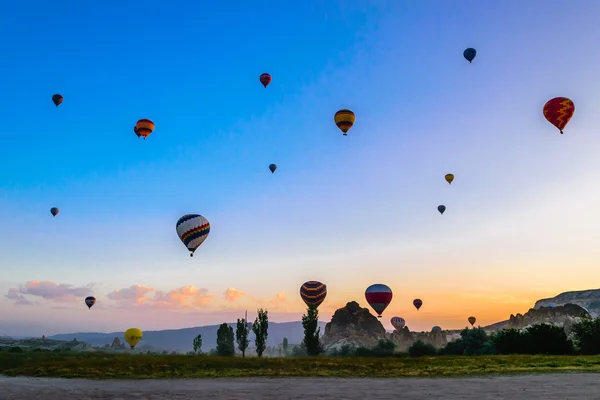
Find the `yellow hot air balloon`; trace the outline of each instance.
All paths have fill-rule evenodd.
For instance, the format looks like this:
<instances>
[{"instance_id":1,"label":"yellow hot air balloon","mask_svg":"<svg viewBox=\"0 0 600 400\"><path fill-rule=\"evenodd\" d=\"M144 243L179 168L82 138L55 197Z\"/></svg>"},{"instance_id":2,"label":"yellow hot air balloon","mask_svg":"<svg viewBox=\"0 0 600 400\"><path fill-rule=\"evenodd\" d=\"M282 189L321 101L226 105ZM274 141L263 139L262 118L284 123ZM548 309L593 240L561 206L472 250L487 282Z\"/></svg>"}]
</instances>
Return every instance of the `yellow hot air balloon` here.
<instances>
[{"instance_id":1,"label":"yellow hot air balloon","mask_svg":"<svg viewBox=\"0 0 600 400\"><path fill-rule=\"evenodd\" d=\"M454 175L452 174L446 174L445 177L445 179L450 185L454 179Z\"/></svg>"},{"instance_id":2,"label":"yellow hot air balloon","mask_svg":"<svg viewBox=\"0 0 600 400\"><path fill-rule=\"evenodd\" d=\"M355 114L351 110L347 109L342 109L335 113L334 117L334 121L338 127L343 133L346 137L348 131L353 125L355 121Z\"/></svg>"},{"instance_id":3,"label":"yellow hot air balloon","mask_svg":"<svg viewBox=\"0 0 600 400\"><path fill-rule=\"evenodd\" d=\"M136 328L129 328L124 334L124 338L131 347L132 350L139 342L142 338L142 332L140 329Z\"/></svg>"}]
</instances>

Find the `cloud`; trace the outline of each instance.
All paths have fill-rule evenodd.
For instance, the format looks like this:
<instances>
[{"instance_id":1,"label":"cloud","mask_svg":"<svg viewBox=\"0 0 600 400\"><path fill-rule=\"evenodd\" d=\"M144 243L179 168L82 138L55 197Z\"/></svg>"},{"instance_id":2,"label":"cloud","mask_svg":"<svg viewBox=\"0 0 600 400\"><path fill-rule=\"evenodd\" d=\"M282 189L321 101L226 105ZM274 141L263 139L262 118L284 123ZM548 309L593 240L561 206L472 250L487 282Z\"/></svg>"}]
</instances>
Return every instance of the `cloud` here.
<instances>
[{"instance_id":1,"label":"cloud","mask_svg":"<svg viewBox=\"0 0 600 400\"><path fill-rule=\"evenodd\" d=\"M122 307L136 305L148 308L177 309L194 309L206 307L213 301L214 296L208 294L208 289L200 288L193 286L185 286L171 290L167 292L140 285L133 285L128 288L113 291L106 296L110 299L113 300Z\"/></svg>"},{"instance_id":2,"label":"cloud","mask_svg":"<svg viewBox=\"0 0 600 400\"><path fill-rule=\"evenodd\" d=\"M51 300L61 302L72 302L79 298L88 296L91 292L94 285L93 283L83 287L75 287L69 284L57 284L51 281L45 280L46 281L35 280L29 281L17 288L10 288L8 293L5 297L13 300L17 300L15 304L24 305L31 305L35 303L27 299L24 295L28 295L40 297L47 300Z\"/></svg>"},{"instance_id":3,"label":"cloud","mask_svg":"<svg viewBox=\"0 0 600 400\"><path fill-rule=\"evenodd\" d=\"M228 287L224 294L224 298L230 302L234 302L244 295L244 292L231 287Z\"/></svg>"},{"instance_id":4,"label":"cloud","mask_svg":"<svg viewBox=\"0 0 600 400\"><path fill-rule=\"evenodd\" d=\"M271 300L270 301L271 304L278 305L286 302L287 301L286 297L286 294L283 290L276 295L276 297Z\"/></svg>"},{"instance_id":5,"label":"cloud","mask_svg":"<svg viewBox=\"0 0 600 400\"><path fill-rule=\"evenodd\" d=\"M13 304L20 305L34 305L34 303L28 300L26 297L19 293L19 289L17 288L10 288L7 295L5 295L5 297L12 300L16 300L17 301Z\"/></svg>"}]
</instances>

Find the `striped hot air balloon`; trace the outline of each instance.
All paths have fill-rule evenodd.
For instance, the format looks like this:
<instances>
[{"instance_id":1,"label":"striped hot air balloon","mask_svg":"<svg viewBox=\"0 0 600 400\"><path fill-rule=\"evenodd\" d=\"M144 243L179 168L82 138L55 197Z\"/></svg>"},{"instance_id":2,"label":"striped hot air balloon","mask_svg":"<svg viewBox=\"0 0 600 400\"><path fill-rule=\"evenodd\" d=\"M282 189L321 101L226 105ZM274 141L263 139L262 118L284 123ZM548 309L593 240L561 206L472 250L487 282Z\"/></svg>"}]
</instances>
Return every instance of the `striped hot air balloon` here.
<instances>
[{"instance_id":1,"label":"striped hot air balloon","mask_svg":"<svg viewBox=\"0 0 600 400\"><path fill-rule=\"evenodd\" d=\"M176 230L180 239L190 252L190 257L192 257L195 251L206 239L210 231L210 224L208 220L202 216L197 214L188 214L181 217L176 224Z\"/></svg>"},{"instance_id":2,"label":"striped hot air balloon","mask_svg":"<svg viewBox=\"0 0 600 400\"><path fill-rule=\"evenodd\" d=\"M317 307L325 300L327 293L327 289L326 285L318 281L308 281L303 284L300 289L300 296L307 306L312 306Z\"/></svg>"},{"instance_id":3,"label":"striped hot air balloon","mask_svg":"<svg viewBox=\"0 0 600 400\"><path fill-rule=\"evenodd\" d=\"M398 331L400 331L405 325L405 320L401 317L392 317L391 319L391 323L394 328Z\"/></svg>"},{"instance_id":4,"label":"striped hot air balloon","mask_svg":"<svg viewBox=\"0 0 600 400\"><path fill-rule=\"evenodd\" d=\"M145 139L152 133L155 127L155 124L149 119L139 119L134 128L134 130L135 134L139 137L143 137Z\"/></svg>"},{"instance_id":5,"label":"striped hot air balloon","mask_svg":"<svg viewBox=\"0 0 600 400\"><path fill-rule=\"evenodd\" d=\"M336 112L334 116L334 120L339 129L342 131L344 136L346 136L348 131L353 125L355 121L355 113L348 109L343 109Z\"/></svg>"},{"instance_id":6,"label":"striped hot air balloon","mask_svg":"<svg viewBox=\"0 0 600 400\"><path fill-rule=\"evenodd\" d=\"M383 284L373 284L366 289L365 294L366 299L369 304L378 315L381 319L381 315L390 303L392 299L393 295L392 291L387 285Z\"/></svg>"},{"instance_id":7,"label":"striped hot air balloon","mask_svg":"<svg viewBox=\"0 0 600 400\"><path fill-rule=\"evenodd\" d=\"M569 99L565 97L557 97L548 101L543 108L543 114L546 119L559 130L561 134L563 134L563 130L566 126L574 114L575 108L574 103Z\"/></svg>"}]
</instances>

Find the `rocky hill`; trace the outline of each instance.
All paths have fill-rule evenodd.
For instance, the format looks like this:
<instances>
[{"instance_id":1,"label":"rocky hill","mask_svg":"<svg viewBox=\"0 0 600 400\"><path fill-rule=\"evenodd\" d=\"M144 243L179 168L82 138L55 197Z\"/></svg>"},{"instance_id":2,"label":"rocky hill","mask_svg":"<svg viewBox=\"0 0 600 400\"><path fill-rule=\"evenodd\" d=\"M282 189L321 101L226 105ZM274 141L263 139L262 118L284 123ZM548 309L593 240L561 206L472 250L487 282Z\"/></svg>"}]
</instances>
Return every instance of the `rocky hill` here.
<instances>
[{"instance_id":1,"label":"rocky hill","mask_svg":"<svg viewBox=\"0 0 600 400\"><path fill-rule=\"evenodd\" d=\"M143 338L135 349L141 351L156 351L160 350L173 351L184 353L193 350L193 340L198 334L202 335L203 341L202 350L206 352L216 347L216 341L218 325L171 330L149 331L143 331ZM302 343L304 331L301 322L277 323L273 322L269 323L267 346L274 347L282 343L284 337L287 337L290 345ZM116 338L123 342L124 332L101 333L87 332L77 332L79 333L60 334L47 337L51 339L65 341L71 341L75 338L80 341L86 342L96 347L106 348L113 345L122 346L120 342L114 343ZM254 334L250 332L250 345L252 348L254 341ZM325 327L325 322L318 322L322 332ZM235 330L237 325L231 322L229 325Z\"/></svg>"},{"instance_id":2,"label":"rocky hill","mask_svg":"<svg viewBox=\"0 0 600 400\"><path fill-rule=\"evenodd\" d=\"M542 307L553 307L562 306L568 304L575 304L585 309L592 317L597 318L600 314L600 289L590 289L592 290L564 292L552 298L538 300L535 304L533 308L538 309Z\"/></svg>"},{"instance_id":3,"label":"rocky hill","mask_svg":"<svg viewBox=\"0 0 600 400\"><path fill-rule=\"evenodd\" d=\"M330 351L334 349L338 349L345 345L349 345L355 347L372 347L376 345L380 339L386 339L386 331L378 318L371 314L367 308L362 308L356 301L348 302L346 306L335 311L330 322L325 325L325 329L322 338L322 342L325 350Z\"/></svg>"},{"instance_id":4,"label":"rocky hill","mask_svg":"<svg viewBox=\"0 0 600 400\"><path fill-rule=\"evenodd\" d=\"M505 327L521 329L533 325L541 323L549 323L558 326L564 327L569 332L571 326L576 322L578 318L590 318L591 316L585 309L578 305L574 304L566 304L561 306L551 307L545 307L533 308L524 314L511 315Z\"/></svg>"}]
</instances>

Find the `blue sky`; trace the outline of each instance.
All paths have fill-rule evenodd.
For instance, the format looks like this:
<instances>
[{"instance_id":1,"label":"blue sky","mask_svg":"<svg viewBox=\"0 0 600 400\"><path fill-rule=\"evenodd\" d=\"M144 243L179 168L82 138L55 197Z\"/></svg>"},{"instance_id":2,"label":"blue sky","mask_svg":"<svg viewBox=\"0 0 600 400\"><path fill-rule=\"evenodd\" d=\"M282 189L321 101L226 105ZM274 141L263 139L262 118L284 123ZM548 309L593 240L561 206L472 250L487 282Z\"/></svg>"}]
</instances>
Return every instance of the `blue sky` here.
<instances>
[{"instance_id":1,"label":"blue sky","mask_svg":"<svg viewBox=\"0 0 600 400\"><path fill-rule=\"evenodd\" d=\"M295 320L302 310L297 287L306 280L316 279L328 283L329 297L322 307L323 320L349 299L364 303L363 289L375 282L388 283L396 295L385 316L404 315L410 328L462 327L468 314L477 314L484 323L527 310L536 299L571 289L586 289L594 281L600 220L593 210L599 200L597 155L600 96L597 16L600 4L592 1L505 2L455 1L310 1L303 4L270 1L226 4L190 1L171 2L12 2L0 16L4 61L1 65L3 110L0 194L0 291L16 288L36 307L19 306L6 297L1 300L0 318L9 332L85 329L78 317L83 300L72 292L44 296L28 289L27 282L41 281L85 287L100 300L91 328L114 331L140 313L107 297L110 292L138 285L166 293L187 286L206 289L215 299L183 311L173 305L164 328L217 323L244 308L270 307L278 320ZM175 221L185 213L201 213L213 224L210 236L192 260L175 234ZM558 95L574 100L577 112L562 135L541 116L543 103ZM352 108L358 119L346 138L333 123L333 114L340 108ZM139 118L151 118L157 126L147 141L138 140L131 129ZM139 327L158 329L155 310L139 317ZM413 297L422 297L425 304L418 316L410 306ZM468 46L479 52L471 65L461 55ZM265 71L274 77L266 90L257 79ZM223 297L229 287L245 294L234 301ZM58 109L50 102L55 92L66 98ZM120 308L123 322L111 318L111 306ZM451 187L442 178L450 171L457 176ZM40 313L52 316L53 323L39 322ZM59 217L51 218L49 208L60 207ZM448 207L443 217L435 209L440 203ZM279 165L275 175L268 171L270 162Z\"/></svg>"}]
</instances>

